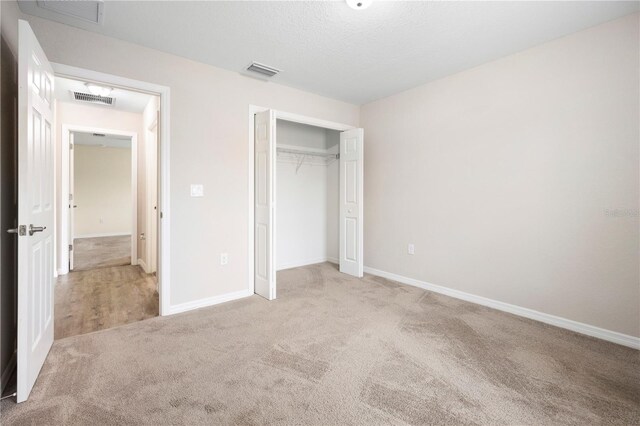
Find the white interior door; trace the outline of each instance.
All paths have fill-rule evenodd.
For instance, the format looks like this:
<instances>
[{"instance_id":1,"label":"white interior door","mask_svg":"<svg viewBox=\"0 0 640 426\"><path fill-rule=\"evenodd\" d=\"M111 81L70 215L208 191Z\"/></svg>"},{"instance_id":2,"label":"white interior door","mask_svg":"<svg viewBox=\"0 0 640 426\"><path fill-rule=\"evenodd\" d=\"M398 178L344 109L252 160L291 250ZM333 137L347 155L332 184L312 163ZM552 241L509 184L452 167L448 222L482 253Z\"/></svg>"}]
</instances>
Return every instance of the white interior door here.
<instances>
[{"instance_id":1,"label":"white interior door","mask_svg":"<svg viewBox=\"0 0 640 426\"><path fill-rule=\"evenodd\" d=\"M275 165L276 133L275 117L272 110L255 114L255 187L254 192L255 196L254 259L254 282L255 292L269 300L276 299L275 244L274 245L275 227Z\"/></svg>"},{"instance_id":2,"label":"white interior door","mask_svg":"<svg viewBox=\"0 0 640 426\"><path fill-rule=\"evenodd\" d=\"M74 268L74 236L75 214L75 210L77 206L75 203L75 183L74 172L75 164L74 160L75 156L74 143L74 133L70 132L69 135L69 205L69 248L69 269L71 272Z\"/></svg>"},{"instance_id":3,"label":"white interior door","mask_svg":"<svg viewBox=\"0 0 640 426\"><path fill-rule=\"evenodd\" d=\"M53 342L54 332L53 324L54 228L54 217L53 96L53 71L29 24L23 20L19 20L19 95L18 186L19 199L18 206L18 218L21 227L18 238L18 337L17 360L17 402L25 401L29 395Z\"/></svg>"},{"instance_id":4,"label":"white interior door","mask_svg":"<svg viewBox=\"0 0 640 426\"><path fill-rule=\"evenodd\" d=\"M340 133L340 240L339 249L340 253L339 266L341 272L358 277L363 277L363 138L364 130L360 128Z\"/></svg>"},{"instance_id":5,"label":"white interior door","mask_svg":"<svg viewBox=\"0 0 640 426\"><path fill-rule=\"evenodd\" d=\"M157 182L158 177L157 174L158 163L157 148L157 121L149 131L149 143L146 148L147 149L149 161L148 174L147 180L148 184L149 210L149 223L148 248L148 273L152 273L156 271L157 259L157 231L158 227L157 218L157 207L158 203L157 190L158 185Z\"/></svg>"}]
</instances>

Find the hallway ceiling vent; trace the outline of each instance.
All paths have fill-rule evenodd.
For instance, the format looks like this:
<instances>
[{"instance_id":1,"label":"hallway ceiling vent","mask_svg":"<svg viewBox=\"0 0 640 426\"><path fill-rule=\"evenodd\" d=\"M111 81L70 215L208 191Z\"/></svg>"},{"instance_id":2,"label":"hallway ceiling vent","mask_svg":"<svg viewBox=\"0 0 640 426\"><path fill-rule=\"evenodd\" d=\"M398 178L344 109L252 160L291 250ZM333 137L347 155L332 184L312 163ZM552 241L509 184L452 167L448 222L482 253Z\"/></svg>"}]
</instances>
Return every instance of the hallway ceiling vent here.
<instances>
[{"instance_id":1,"label":"hallway ceiling vent","mask_svg":"<svg viewBox=\"0 0 640 426\"><path fill-rule=\"evenodd\" d=\"M248 66L246 70L249 71L260 74L260 75L268 77L272 77L281 72L281 70L262 64L255 62Z\"/></svg>"},{"instance_id":2,"label":"hallway ceiling vent","mask_svg":"<svg viewBox=\"0 0 640 426\"><path fill-rule=\"evenodd\" d=\"M115 98L111 97L104 97L87 93L82 92L72 91L73 97L76 101L89 103L102 105L107 106L115 106Z\"/></svg>"},{"instance_id":3,"label":"hallway ceiling vent","mask_svg":"<svg viewBox=\"0 0 640 426\"><path fill-rule=\"evenodd\" d=\"M96 24L102 25L104 21L104 1L102 0L65 1L55 0L37 0L36 3L38 7L45 9L53 13L58 14L65 15L69 17L84 20Z\"/></svg>"}]
</instances>

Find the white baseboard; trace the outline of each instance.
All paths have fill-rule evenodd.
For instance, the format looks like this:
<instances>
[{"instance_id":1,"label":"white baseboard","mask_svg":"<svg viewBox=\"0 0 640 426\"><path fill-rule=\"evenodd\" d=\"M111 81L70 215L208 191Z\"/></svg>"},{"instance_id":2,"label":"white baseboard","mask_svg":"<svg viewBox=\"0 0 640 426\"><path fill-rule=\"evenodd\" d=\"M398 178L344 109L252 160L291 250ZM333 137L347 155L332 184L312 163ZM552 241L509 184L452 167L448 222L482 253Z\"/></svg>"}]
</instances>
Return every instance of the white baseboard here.
<instances>
[{"instance_id":1,"label":"white baseboard","mask_svg":"<svg viewBox=\"0 0 640 426\"><path fill-rule=\"evenodd\" d=\"M6 367L2 372L0 380L0 392L4 391L4 390L13 371L16 366L16 353L15 350L9 362Z\"/></svg>"},{"instance_id":2,"label":"white baseboard","mask_svg":"<svg viewBox=\"0 0 640 426\"><path fill-rule=\"evenodd\" d=\"M636 349L640 349L640 338L586 324L526 308L475 295L461 291L433 284L365 266L364 272L423 289L492 308L531 319L586 335L615 343Z\"/></svg>"},{"instance_id":3,"label":"white baseboard","mask_svg":"<svg viewBox=\"0 0 640 426\"><path fill-rule=\"evenodd\" d=\"M185 312L200 308L211 306L230 301L235 300L253 295L253 292L248 289L238 291L234 292L212 297L170 306L168 315L170 315Z\"/></svg>"},{"instance_id":4,"label":"white baseboard","mask_svg":"<svg viewBox=\"0 0 640 426\"><path fill-rule=\"evenodd\" d=\"M329 261L327 257L318 258L309 260L294 262L282 264L276 267L276 271L278 271L290 269L305 266L321 263Z\"/></svg>"},{"instance_id":5,"label":"white baseboard","mask_svg":"<svg viewBox=\"0 0 640 426\"><path fill-rule=\"evenodd\" d=\"M94 234L90 234L78 235L74 236L74 239L95 238L100 237L104 237L125 236L131 236L131 233L96 233Z\"/></svg>"},{"instance_id":6,"label":"white baseboard","mask_svg":"<svg viewBox=\"0 0 640 426\"><path fill-rule=\"evenodd\" d=\"M334 264L339 265L339 260L338 258L328 257L327 256L326 261Z\"/></svg>"},{"instance_id":7,"label":"white baseboard","mask_svg":"<svg viewBox=\"0 0 640 426\"><path fill-rule=\"evenodd\" d=\"M137 262L138 265L142 268L145 273L148 273L148 268L146 264L143 259L138 259Z\"/></svg>"}]
</instances>

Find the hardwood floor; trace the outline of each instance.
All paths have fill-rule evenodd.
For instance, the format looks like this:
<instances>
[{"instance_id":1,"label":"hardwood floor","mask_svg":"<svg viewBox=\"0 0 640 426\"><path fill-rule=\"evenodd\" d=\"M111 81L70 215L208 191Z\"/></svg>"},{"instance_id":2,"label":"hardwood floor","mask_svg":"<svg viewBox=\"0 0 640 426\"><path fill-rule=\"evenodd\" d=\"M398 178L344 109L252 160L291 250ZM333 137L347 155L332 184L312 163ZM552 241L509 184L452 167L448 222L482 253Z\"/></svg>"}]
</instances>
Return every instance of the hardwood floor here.
<instances>
[{"instance_id":1,"label":"hardwood floor","mask_svg":"<svg viewBox=\"0 0 640 426\"><path fill-rule=\"evenodd\" d=\"M84 238L74 240L75 268L69 274L58 277L55 288L55 324L54 337L58 339L88 333L158 316L159 305L156 276L147 274L138 266L130 265L130 235L117 237Z\"/></svg>"},{"instance_id":2,"label":"hardwood floor","mask_svg":"<svg viewBox=\"0 0 640 426\"><path fill-rule=\"evenodd\" d=\"M103 267L114 266L127 265L131 264L131 236L114 236L110 237L78 238L74 239L74 271L87 270Z\"/></svg>"},{"instance_id":3,"label":"hardwood floor","mask_svg":"<svg viewBox=\"0 0 640 426\"><path fill-rule=\"evenodd\" d=\"M109 328L157 316L159 303L155 276L147 274L138 266L128 265L73 272L58 278L55 289L55 339L59 339Z\"/></svg>"}]
</instances>

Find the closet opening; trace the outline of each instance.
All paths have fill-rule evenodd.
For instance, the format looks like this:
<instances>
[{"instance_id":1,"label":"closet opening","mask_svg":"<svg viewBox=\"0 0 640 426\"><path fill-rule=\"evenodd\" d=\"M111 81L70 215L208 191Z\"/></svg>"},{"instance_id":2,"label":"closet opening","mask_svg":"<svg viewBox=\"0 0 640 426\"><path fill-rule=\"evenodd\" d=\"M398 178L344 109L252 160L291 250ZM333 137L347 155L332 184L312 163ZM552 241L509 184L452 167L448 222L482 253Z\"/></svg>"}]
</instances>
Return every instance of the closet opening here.
<instances>
[{"instance_id":1,"label":"closet opening","mask_svg":"<svg viewBox=\"0 0 640 426\"><path fill-rule=\"evenodd\" d=\"M276 124L276 193L275 200L276 210L275 239L276 267L277 271L329 261L335 264L339 263L339 153L340 131L286 121L277 119Z\"/></svg>"},{"instance_id":2,"label":"closet opening","mask_svg":"<svg viewBox=\"0 0 640 426\"><path fill-rule=\"evenodd\" d=\"M272 110L255 108L260 112L251 113L253 173L252 257L250 264L253 292L271 300L276 298L276 272L326 262L338 264L340 272L359 277L363 277L363 201L363 129Z\"/></svg>"}]
</instances>

